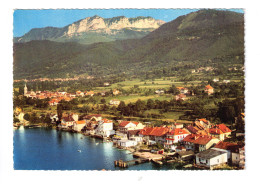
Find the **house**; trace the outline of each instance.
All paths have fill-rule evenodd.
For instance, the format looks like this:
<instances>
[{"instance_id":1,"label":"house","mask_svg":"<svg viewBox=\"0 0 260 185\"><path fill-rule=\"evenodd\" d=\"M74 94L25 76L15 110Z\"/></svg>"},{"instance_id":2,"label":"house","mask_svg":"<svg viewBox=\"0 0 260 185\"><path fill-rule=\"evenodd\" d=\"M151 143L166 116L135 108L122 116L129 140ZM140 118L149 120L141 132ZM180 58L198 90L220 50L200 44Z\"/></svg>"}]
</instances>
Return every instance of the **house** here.
<instances>
[{"instance_id":1,"label":"house","mask_svg":"<svg viewBox=\"0 0 260 185\"><path fill-rule=\"evenodd\" d=\"M98 124L96 128L95 129L95 135L99 136L103 138L107 137L111 137L110 136L115 134L115 131L113 129L113 121L111 120L105 119L101 119L103 120L98 121Z\"/></svg>"},{"instance_id":2,"label":"house","mask_svg":"<svg viewBox=\"0 0 260 185\"><path fill-rule=\"evenodd\" d=\"M59 119L57 114L51 114L50 117L52 123L56 123L58 120Z\"/></svg>"},{"instance_id":3,"label":"house","mask_svg":"<svg viewBox=\"0 0 260 185\"><path fill-rule=\"evenodd\" d=\"M217 128L222 131L224 135L224 139L228 138L231 134L231 130L224 124L217 124L219 125L215 125L214 128Z\"/></svg>"},{"instance_id":4,"label":"house","mask_svg":"<svg viewBox=\"0 0 260 185\"><path fill-rule=\"evenodd\" d=\"M16 117L19 121L19 122L23 122L24 120L24 112L21 112L17 114Z\"/></svg>"},{"instance_id":5,"label":"house","mask_svg":"<svg viewBox=\"0 0 260 185\"><path fill-rule=\"evenodd\" d=\"M118 140L117 142L118 146L125 147L129 147L136 146L137 145L137 141L133 140L121 139L123 140Z\"/></svg>"},{"instance_id":6,"label":"house","mask_svg":"<svg viewBox=\"0 0 260 185\"><path fill-rule=\"evenodd\" d=\"M180 94L175 96L176 101L181 101L179 100L185 101L187 98L185 94Z\"/></svg>"},{"instance_id":7,"label":"house","mask_svg":"<svg viewBox=\"0 0 260 185\"><path fill-rule=\"evenodd\" d=\"M78 121L75 121L73 125L72 129L78 132L80 132L83 128L84 127L86 126L86 120L82 120Z\"/></svg>"},{"instance_id":8,"label":"house","mask_svg":"<svg viewBox=\"0 0 260 185\"><path fill-rule=\"evenodd\" d=\"M213 82L219 82L219 78L215 78L214 77Z\"/></svg>"},{"instance_id":9,"label":"house","mask_svg":"<svg viewBox=\"0 0 260 185\"><path fill-rule=\"evenodd\" d=\"M188 94L188 89L183 87L175 87L179 90L180 94Z\"/></svg>"},{"instance_id":10,"label":"house","mask_svg":"<svg viewBox=\"0 0 260 185\"><path fill-rule=\"evenodd\" d=\"M140 130L144 128L144 126L141 122L131 121L124 121L120 122L120 123L118 127L118 131L122 132L123 133L127 133L127 131L134 130Z\"/></svg>"},{"instance_id":11,"label":"house","mask_svg":"<svg viewBox=\"0 0 260 185\"><path fill-rule=\"evenodd\" d=\"M198 134L191 134L187 136L183 139L183 141L184 145L187 150L191 150L195 152L196 153L206 150L213 146L215 144L219 142L219 139L215 138L211 136Z\"/></svg>"},{"instance_id":12,"label":"house","mask_svg":"<svg viewBox=\"0 0 260 185\"><path fill-rule=\"evenodd\" d=\"M110 100L110 105L119 105L120 104L120 100L115 99L111 99L113 100Z\"/></svg>"},{"instance_id":13,"label":"house","mask_svg":"<svg viewBox=\"0 0 260 185\"><path fill-rule=\"evenodd\" d=\"M54 106L58 104L59 102L59 100L55 98L52 99L48 102L50 106Z\"/></svg>"},{"instance_id":14,"label":"house","mask_svg":"<svg viewBox=\"0 0 260 185\"><path fill-rule=\"evenodd\" d=\"M154 92L157 94L164 94L164 90L160 89L159 89Z\"/></svg>"},{"instance_id":15,"label":"house","mask_svg":"<svg viewBox=\"0 0 260 185\"><path fill-rule=\"evenodd\" d=\"M104 86L109 86L110 85L107 81L106 83L105 81Z\"/></svg>"},{"instance_id":16,"label":"house","mask_svg":"<svg viewBox=\"0 0 260 185\"><path fill-rule=\"evenodd\" d=\"M212 123L211 125L210 121L206 120L206 118L202 118L200 119L196 119L194 124L201 130L208 129L212 127Z\"/></svg>"},{"instance_id":17,"label":"house","mask_svg":"<svg viewBox=\"0 0 260 185\"><path fill-rule=\"evenodd\" d=\"M212 169L217 166L228 163L227 162L227 152L216 149L210 149L202 151L200 153L196 154L196 165L206 167Z\"/></svg>"},{"instance_id":18,"label":"house","mask_svg":"<svg viewBox=\"0 0 260 185\"><path fill-rule=\"evenodd\" d=\"M192 134L198 134L196 133L200 130L199 129L198 127L189 125L189 126L186 127L187 130Z\"/></svg>"},{"instance_id":19,"label":"house","mask_svg":"<svg viewBox=\"0 0 260 185\"><path fill-rule=\"evenodd\" d=\"M94 94L94 91L89 91L85 92L85 95L88 96L94 96L95 92Z\"/></svg>"},{"instance_id":20,"label":"house","mask_svg":"<svg viewBox=\"0 0 260 185\"><path fill-rule=\"evenodd\" d=\"M207 95L210 95L214 93L214 88L212 86L208 85L205 87L205 92L209 94Z\"/></svg>"},{"instance_id":21,"label":"house","mask_svg":"<svg viewBox=\"0 0 260 185\"><path fill-rule=\"evenodd\" d=\"M241 148L239 148L239 156L240 154L239 160L240 158L239 163L239 167L244 169L245 167L245 148L243 147Z\"/></svg>"},{"instance_id":22,"label":"house","mask_svg":"<svg viewBox=\"0 0 260 185\"><path fill-rule=\"evenodd\" d=\"M117 95L121 92L119 90L115 89L113 91L113 95Z\"/></svg>"},{"instance_id":23,"label":"house","mask_svg":"<svg viewBox=\"0 0 260 185\"><path fill-rule=\"evenodd\" d=\"M98 126L98 122L93 120L94 121L86 120L86 126L87 127L83 128L85 133L90 135L94 135L95 133L95 128Z\"/></svg>"},{"instance_id":24,"label":"house","mask_svg":"<svg viewBox=\"0 0 260 185\"><path fill-rule=\"evenodd\" d=\"M229 81L231 80L223 80L223 83L227 83L226 84L231 82Z\"/></svg>"},{"instance_id":25,"label":"house","mask_svg":"<svg viewBox=\"0 0 260 185\"><path fill-rule=\"evenodd\" d=\"M69 116L63 117L61 120L61 128L68 128L73 126L75 122L75 121L70 114Z\"/></svg>"},{"instance_id":26,"label":"house","mask_svg":"<svg viewBox=\"0 0 260 185\"><path fill-rule=\"evenodd\" d=\"M166 143L163 145L167 148L169 148L173 149L172 147L174 144L179 142L183 140L186 136L190 134L190 133L183 129L179 128L175 128L175 129L169 131L166 136Z\"/></svg>"},{"instance_id":27,"label":"house","mask_svg":"<svg viewBox=\"0 0 260 185\"><path fill-rule=\"evenodd\" d=\"M245 156L242 151L243 149L244 148L239 145L235 143L225 142L221 141L215 145L214 148L220 149L227 152L227 156L229 163L231 163L233 165L239 166L239 165L242 160L243 163L243 159L245 158Z\"/></svg>"},{"instance_id":28,"label":"house","mask_svg":"<svg viewBox=\"0 0 260 185\"><path fill-rule=\"evenodd\" d=\"M145 127L140 131L139 136L143 137L143 141L147 144L150 145L152 143L157 143L164 144L166 141L166 136L169 131L169 128L165 127Z\"/></svg>"},{"instance_id":29,"label":"house","mask_svg":"<svg viewBox=\"0 0 260 185\"><path fill-rule=\"evenodd\" d=\"M225 138L225 136L223 132L218 128L210 128L209 130L209 134L212 136L217 138L221 141L223 141Z\"/></svg>"}]
</instances>

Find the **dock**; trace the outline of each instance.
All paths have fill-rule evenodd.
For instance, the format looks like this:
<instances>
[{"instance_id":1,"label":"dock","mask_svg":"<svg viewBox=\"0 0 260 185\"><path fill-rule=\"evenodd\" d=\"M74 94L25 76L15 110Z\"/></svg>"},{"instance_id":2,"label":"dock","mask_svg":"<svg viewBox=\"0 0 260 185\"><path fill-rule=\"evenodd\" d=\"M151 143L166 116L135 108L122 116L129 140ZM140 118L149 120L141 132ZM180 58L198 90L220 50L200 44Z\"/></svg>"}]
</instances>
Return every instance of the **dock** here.
<instances>
[{"instance_id":1,"label":"dock","mask_svg":"<svg viewBox=\"0 0 260 185\"><path fill-rule=\"evenodd\" d=\"M141 158L137 158L139 159L129 160L131 161L116 160L114 162L115 167L117 167L117 166L122 168L126 168L131 165L141 164L142 163L149 162L149 159Z\"/></svg>"}]
</instances>

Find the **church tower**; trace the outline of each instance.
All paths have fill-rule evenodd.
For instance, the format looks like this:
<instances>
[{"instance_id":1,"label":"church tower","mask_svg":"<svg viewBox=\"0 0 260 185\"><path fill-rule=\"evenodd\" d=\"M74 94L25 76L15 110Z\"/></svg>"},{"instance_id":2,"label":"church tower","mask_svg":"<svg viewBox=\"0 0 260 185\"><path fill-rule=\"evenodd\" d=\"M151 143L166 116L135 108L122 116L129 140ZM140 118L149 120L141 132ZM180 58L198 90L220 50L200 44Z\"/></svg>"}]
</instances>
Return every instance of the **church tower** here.
<instances>
[{"instance_id":1,"label":"church tower","mask_svg":"<svg viewBox=\"0 0 260 185\"><path fill-rule=\"evenodd\" d=\"M25 83L24 91L24 95L26 95L28 91L27 92L27 87Z\"/></svg>"}]
</instances>

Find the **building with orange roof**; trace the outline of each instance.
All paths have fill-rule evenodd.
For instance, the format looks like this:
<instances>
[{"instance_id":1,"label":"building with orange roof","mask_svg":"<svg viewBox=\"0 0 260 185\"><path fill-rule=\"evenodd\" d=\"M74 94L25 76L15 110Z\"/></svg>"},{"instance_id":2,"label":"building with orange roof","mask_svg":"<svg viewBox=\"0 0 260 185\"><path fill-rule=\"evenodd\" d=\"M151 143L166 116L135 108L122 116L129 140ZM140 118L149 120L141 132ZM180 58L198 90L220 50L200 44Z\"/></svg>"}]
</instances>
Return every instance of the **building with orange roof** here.
<instances>
[{"instance_id":1,"label":"building with orange roof","mask_svg":"<svg viewBox=\"0 0 260 185\"><path fill-rule=\"evenodd\" d=\"M113 95L117 95L121 92L119 90L115 89L113 91Z\"/></svg>"},{"instance_id":2,"label":"building with orange roof","mask_svg":"<svg viewBox=\"0 0 260 185\"><path fill-rule=\"evenodd\" d=\"M232 131L224 124L218 124L217 126L216 124L214 128L218 128L219 129L224 133L224 137L227 138L230 136Z\"/></svg>"},{"instance_id":3,"label":"building with orange roof","mask_svg":"<svg viewBox=\"0 0 260 185\"><path fill-rule=\"evenodd\" d=\"M225 136L223 132L218 128L210 128L209 130L209 134L212 136L217 138L221 141L223 141L225 138Z\"/></svg>"},{"instance_id":4,"label":"building with orange roof","mask_svg":"<svg viewBox=\"0 0 260 185\"><path fill-rule=\"evenodd\" d=\"M200 119L196 119L194 123L195 127L196 126L201 130L208 129L212 127L212 123L211 125L210 121L206 120L206 118L202 118Z\"/></svg>"},{"instance_id":5,"label":"building with orange roof","mask_svg":"<svg viewBox=\"0 0 260 185\"><path fill-rule=\"evenodd\" d=\"M182 141L186 136L190 134L189 132L184 129L179 128L175 128L175 129L169 131L166 136L166 143L163 145L167 148L173 149L174 151L175 147L174 144Z\"/></svg>"},{"instance_id":6,"label":"building with orange roof","mask_svg":"<svg viewBox=\"0 0 260 185\"><path fill-rule=\"evenodd\" d=\"M191 150L195 152L196 153L206 150L213 146L215 144L219 142L220 140L214 137L205 135L195 134L191 134L187 136L183 139L184 146L185 145L186 150Z\"/></svg>"},{"instance_id":7,"label":"building with orange roof","mask_svg":"<svg viewBox=\"0 0 260 185\"><path fill-rule=\"evenodd\" d=\"M78 120L80 121L75 121L72 128L74 131L80 132L86 125L86 120Z\"/></svg>"},{"instance_id":8,"label":"building with orange roof","mask_svg":"<svg viewBox=\"0 0 260 185\"><path fill-rule=\"evenodd\" d=\"M184 87L175 87L179 90L180 94L188 94L188 89Z\"/></svg>"},{"instance_id":9,"label":"building with orange roof","mask_svg":"<svg viewBox=\"0 0 260 185\"><path fill-rule=\"evenodd\" d=\"M120 122L120 123L118 127L119 132L126 133L126 131L133 130L139 130L144 128L144 126L141 122L131 121L124 121Z\"/></svg>"},{"instance_id":10,"label":"building with orange roof","mask_svg":"<svg viewBox=\"0 0 260 185\"><path fill-rule=\"evenodd\" d=\"M206 86L205 87L205 92L209 94L207 95L210 95L214 93L214 88L212 86L208 85Z\"/></svg>"},{"instance_id":11,"label":"building with orange roof","mask_svg":"<svg viewBox=\"0 0 260 185\"><path fill-rule=\"evenodd\" d=\"M143 141L147 144L154 143L154 142L164 144L166 141L167 133L169 132L169 128L167 127L145 127L139 132L139 136L143 137Z\"/></svg>"}]
</instances>

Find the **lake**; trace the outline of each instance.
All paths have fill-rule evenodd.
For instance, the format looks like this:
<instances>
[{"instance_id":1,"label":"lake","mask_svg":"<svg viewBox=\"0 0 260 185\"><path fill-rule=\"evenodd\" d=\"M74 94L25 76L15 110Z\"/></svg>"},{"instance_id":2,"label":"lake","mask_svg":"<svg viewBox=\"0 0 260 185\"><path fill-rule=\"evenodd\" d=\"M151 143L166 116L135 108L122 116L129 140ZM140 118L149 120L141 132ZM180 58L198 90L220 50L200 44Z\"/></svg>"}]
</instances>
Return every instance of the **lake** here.
<instances>
[{"instance_id":1,"label":"lake","mask_svg":"<svg viewBox=\"0 0 260 185\"><path fill-rule=\"evenodd\" d=\"M77 133L73 133L61 131L56 131L55 129L41 128L26 129L22 127L19 129L14 131L14 149L13 153L14 167L15 170L103 170L101 169L110 170L168 170L175 169L175 164L159 166L150 162L131 166L125 169L114 167L114 161L119 159L128 160L133 159L132 154L128 151L115 148L111 142L104 142L100 139L94 138Z\"/></svg>"}]
</instances>

